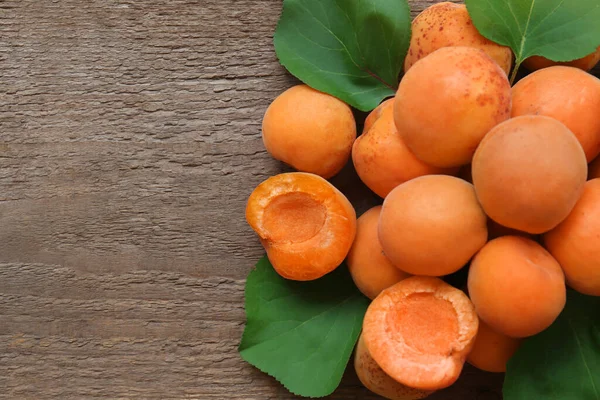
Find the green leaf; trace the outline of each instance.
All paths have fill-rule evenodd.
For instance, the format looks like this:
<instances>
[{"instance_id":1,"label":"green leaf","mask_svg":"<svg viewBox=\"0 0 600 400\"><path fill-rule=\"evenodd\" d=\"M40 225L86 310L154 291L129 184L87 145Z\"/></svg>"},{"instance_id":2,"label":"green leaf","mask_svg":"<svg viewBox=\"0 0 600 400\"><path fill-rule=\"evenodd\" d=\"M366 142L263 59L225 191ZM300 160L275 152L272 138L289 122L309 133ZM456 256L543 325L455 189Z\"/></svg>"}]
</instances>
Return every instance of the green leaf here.
<instances>
[{"instance_id":1,"label":"green leaf","mask_svg":"<svg viewBox=\"0 0 600 400\"><path fill-rule=\"evenodd\" d=\"M552 326L545 331L526 340L508 364L503 391L505 400L529 400L533 399L556 400L600 400L600 297L589 297L569 290L566 308Z\"/></svg>"},{"instance_id":2,"label":"green leaf","mask_svg":"<svg viewBox=\"0 0 600 400\"><path fill-rule=\"evenodd\" d=\"M239 349L243 359L277 379L292 393L308 397L321 397L332 393L339 384L362 327L362 320L369 302L355 287L346 267L342 265L333 272L318 280L307 282L288 281L279 276L265 257L258 262L246 281L245 300L247 323Z\"/></svg>"},{"instance_id":3,"label":"green leaf","mask_svg":"<svg viewBox=\"0 0 600 400\"><path fill-rule=\"evenodd\" d=\"M317 90L328 93L363 111L369 111L376 107L384 98L394 95L399 83L399 76L410 41L411 23L409 6L407 0L284 0L283 11L275 33L274 42L277 55L282 65L303 82Z\"/></svg>"},{"instance_id":4,"label":"green leaf","mask_svg":"<svg viewBox=\"0 0 600 400\"><path fill-rule=\"evenodd\" d=\"M596 0L466 0L467 7L475 26L483 36L502 45L511 47L516 56L516 67L512 79L523 60L534 55L543 56L555 61L569 61L583 57L594 52L600 43L600 1Z\"/></svg>"}]
</instances>

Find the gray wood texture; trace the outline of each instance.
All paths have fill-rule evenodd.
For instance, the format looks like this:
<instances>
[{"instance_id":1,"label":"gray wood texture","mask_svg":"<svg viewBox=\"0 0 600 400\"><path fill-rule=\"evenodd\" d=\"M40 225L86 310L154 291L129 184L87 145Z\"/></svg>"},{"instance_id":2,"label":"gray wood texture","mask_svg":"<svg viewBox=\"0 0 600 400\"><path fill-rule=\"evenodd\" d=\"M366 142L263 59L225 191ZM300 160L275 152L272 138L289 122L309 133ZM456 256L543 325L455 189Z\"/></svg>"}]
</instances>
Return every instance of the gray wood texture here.
<instances>
[{"instance_id":1,"label":"gray wood texture","mask_svg":"<svg viewBox=\"0 0 600 400\"><path fill-rule=\"evenodd\" d=\"M257 183L286 168L266 155L259 135L262 116L271 99L296 82L277 62L271 39L281 8L281 0L1 0L0 9L0 399L293 399L272 379L243 362L236 352L244 324L243 279L264 251L244 220L245 200ZM499 400L502 376L467 369L457 385L431 397L438 400L478 399ZM348 167L332 181L348 195L360 212L378 201ZM350 370L331 400L377 399L362 389ZM414 14L435 1L413 0Z\"/></svg>"}]
</instances>

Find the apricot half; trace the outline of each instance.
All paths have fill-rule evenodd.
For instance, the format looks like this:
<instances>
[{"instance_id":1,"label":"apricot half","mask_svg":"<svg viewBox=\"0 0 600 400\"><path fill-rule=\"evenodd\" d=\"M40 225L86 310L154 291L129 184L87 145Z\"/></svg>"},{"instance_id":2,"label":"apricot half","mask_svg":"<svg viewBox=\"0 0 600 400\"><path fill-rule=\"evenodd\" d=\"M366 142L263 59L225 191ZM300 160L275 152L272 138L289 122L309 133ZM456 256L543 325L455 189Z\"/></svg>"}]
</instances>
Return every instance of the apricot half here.
<instances>
[{"instance_id":1,"label":"apricot half","mask_svg":"<svg viewBox=\"0 0 600 400\"><path fill-rule=\"evenodd\" d=\"M356 123L350 107L340 100L330 95L315 90L305 85L298 85L287 90L276 98L268 108L265 114L262 127L262 135L264 144L267 150L274 158L287 164L300 171L313 173L328 179L338 173L344 166L350 157L352 145L356 137Z\"/></svg>"},{"instance_id":2,"label":"apricot half","mask_svg":"<svg viewBox=\"0 0 600 400\"><path fill-rule=\"evenodd\" d=\"M455 382L459 376L466 358L473 345L478 327L478 318L471 302L463 292L437 278L417 276L408 278L383 291L371 304L366 313L363 324L363 336L368 352L385 373L395 380L410 387L426 390L438 390L449 386Z\"/></svg>"},{"instance_id":3,"label":"apricot half","mask_svg":"<svg viewBox=\"0 0 600 400\"><path fill-rule=\"evenodd\" d=\"M411 388L400 383L393 379L382 370L369 353L361 334L359 338L355 352L354 363L354 367L358 377L362 384L368 389L374 393L391 400L415 400L422 399L430 395L433 392Z\"/></svg>"},{"instance_id":4,"label":"apricot half","mask_svg":"<svg viewBox=\"0 0 600 400\"><path fill-rule=\"evenodd\" d=\"M420 159L428 164L440 167L457 167L469 163L479 143L491 128L510 117L511 89L506 74L483 50L465 47L444 47L432 53L418 62L406 73L399 86L394 106L395 120L398 131L411 151Z\"/></svg>"},{"instance_id":5,"label":"apricot half","mask_svg":"<svg viewBox=\"0 0 600 400\"><path fill-rule=\"evenodd\" d=\"M503 226L534 234L539 234L554 228L569 214L581 194L587 175L587 167L585 155L580 144L570 130L555 119L543 116L524 116L511 119L497 126L489 132L478 148L473 159L472 168L473 180L479 201L489 217Z\"/></svg>"},{"instance_id":6,"label":"apricot half","mask_svg":"<svg viewBox=\"0 0 600 400\"><path fill-rule=\"evenodd\" d=\"M284 278L303 281L316 279L334 270L345 258L354 240L356 229L356 216L354 208L343 194L325 179L313 174L297 172L276 175L259 184L249 197L246 209L246 220L258 235L267 252L268 257L275 270Z\"/></svg>"},{"instance_id":7,"label":"apricot half","mask_svg":"<svg viewBox=\"0 0 600 400\"><path fill-rule=\"evenodd\" d=\"M547 248L560 264L565 274L568 285L579 292L590 295L600 296L600 179L592 179L585 184L583 193L573 210L565 220L554 229L544 235L544 242Z\"/></svg>"},{"instance_id":8,"label":"apricot half","mask_svg":"<svg viewBox=\"0 0 600 400\"><path fill-rule=\"evenodd\" d=\"M540 56L533 56L526 59L523 63L525 67L531 71L533 71L558 65L574 67L586 71L590 71L600 60L600 45L596 50L596 51L584 57L572 61L564 62L556 62Z\"/></svg>"},{"instance_id":9,"label":"apricot half","mask_svg":"<svg viewBox=\"0 0 600 400\"><path fill-rule=\"evenodd\" d=\"M438 276L450 274L462 268L487 241L487 218L478 202L472 185L458 178L441 175L428 175L411 180L395 188L384 201L379 223L379 239L385 254L395 266L411 274L417 275Z\"/></svg>"},{"instance_id":10,"label":"apricot half","mask_svg":"<svg viewBox=\"0 0 600 400\"><path fill-rule=\"evenodd\" d=\"M508 76L511 68L513 56L510 48L496 44L482 36L474 26L465 5L448 2L441 2L428 7L416 17L412 23L412 36L404 67L406 72L418 61L441 47L458 46L463 46L476 48L482 50L496 62Z\"/></svg>"},{"instance_id":11,"label":"apricot half","mask_svg":"<svg viewBox=\"0 0 600 400\"><path fill-rule=\"evenodd\" d=\"M480 319L478 332L472 349L467 358L469 363L479 369L489 372L505 372L507 363L517 350L521 344L521 340L516 338L512 338L493 330L490 326Z\"/></svg>"},{"instance_id":12,"label":"apricot half","mask_svg":"<svg viewBox=\"0 0 600 400\"><path fill-rule=\"evenodd\" d=\"M355 169L361 180L374 192L381 197L386 197L390 191L400 184L419 176L434 174L455 173L455 169L448 169L431 166L417 158L408 148L399 134L394 123L393 108L393 102L385 104L380 113L380 117L371 125L369 130L364 133L354 142L352 156Z\"/></svg>"},{"instance_id":13,"label":"apricot half","mask_svg":"<svg viewBox=\"0 0 600 400\"><path fill-rule=\"evenodd\" d=\"M566 289L564 275L558 262L539 244L529 239L516 236L504 236L488 242L474 258L470 267L468 279L468 292L480 318L494 330L507 336L519 338L537 334L551 325L563 309L566 301Z\"/></svg>"},{"instance_id":14,"label":"apricot half","mask_svg":"<svg viewBox=\"0 0 600 400\"><path fill-rule=\"evenodd\" d=\"M513 88L512 99L513 103L512 116L531 115L544 115L558 120L568 127L578 139L584 150L588 163L600 153L600 79L577 68L557 66L537 71L520 80Z\"/></svg>"}]
</instances>

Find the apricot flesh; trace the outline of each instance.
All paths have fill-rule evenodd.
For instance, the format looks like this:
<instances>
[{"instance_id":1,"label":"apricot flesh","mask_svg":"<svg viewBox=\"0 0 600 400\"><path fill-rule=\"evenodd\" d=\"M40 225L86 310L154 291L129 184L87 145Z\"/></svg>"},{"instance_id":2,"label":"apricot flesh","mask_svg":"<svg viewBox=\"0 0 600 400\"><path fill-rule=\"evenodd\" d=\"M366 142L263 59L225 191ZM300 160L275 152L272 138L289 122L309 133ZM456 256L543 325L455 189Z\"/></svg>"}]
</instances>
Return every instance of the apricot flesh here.
<instances>
[{"instance_id":1,"label":"apricot flesh","mask_svg":"<svg viewBox=\"0 0 600 400\"><path fill-rule=\"evenodd\" d=\"M524 66L531 71L533 71L558 65L574 67L586 71L590 71L600 60L600 45L596 50L596 51L582 58L566 62L556 62L540 56L533 56L526 59L523 63Z\"/></svg>"},{"instance_id":2,"label":"apricot flesh","mask_svg":"<svg viewBox=\"0 0 600 400\"><path fill-rule=\"evenodd\" d=\"M287 90L277 97L268 108L263 119L262 134L264 144L268 152L276 159L288 164L297 170L316 174L326 178L332 177L342 169L349 159L353 143L356 137L356 124L351 108L340 100L330 95L315 90L305 85L298 85Z\"/></svg>"},{"instance_id":3,"label":"apricot flesh","mask_svg":"<svg viewBox=\"0 0 600 400\"><path fill-rule=\"evenodd\" d=\"M506 371L507 364L510 359L518 349L521 343L520 339L510 337L495 331L487 324L480 319L478 332L474 344L473 348L466 359L470 364L483 371L500 373Z\"/></svg>"},{"instance_id":4,"label":"apricot flesh","mask_svg":"<svg viewBox=\"0 0 600 400\"><path fill-rule=\"evenodd\" d=\"M421 160L431 165L441 167L457 167L469 163L479 143L491 128L510 117L511 89L505 73L492 59L481 50L467 47L445 47L435 51L418 62L406 73L399 86L394 105L394 116L397 129L410 150Z\"/></svg>"},{"instance_id":5,"label":"apricot flesh","mask_svg":"<svg viewBox=\"0 0 600 400\"><path fill-rule=\"evenodd\" d=\"M456 381L461 372L466 358L473 345L478 327L478 318L471 302L464 293L439 279L431 277L415 276L406 279L383 291L371 304L366 313L363 324L363 336L368 352L385 373L395 380L410 387L426 390L438 390L449 386Z\"/></svg>"},{"instance_id":6,"label":"apricot flesh","mask_svg":"<svg viewBox=\"0 0 600 400\"><path fill-rule=\"evenodd\" d=\"M544 330L551 325L563 309L566 301L566 289L564 275L558 262L539 244L529 239L516 236L504 236L488 242L474 258L470 267L468 279L468 292L480 318L488 324L495 331L510 337L520 338L534 335Z\"/></svg>"},{"instance_id":7,"label":"apricot flesh","mask_svg":"<svg viewBox=\"0 0 600 400\"><path fill-rule=\"evenodd\" d=\"M353 280L360 291L368 298L373 299L383 290L404 279L411 275L395 267L383 253L378 237L378 223L381 210L381 206L377 206L370 209L358 218L356 236L347 258L347 264Z\"/></svg>"},{"instance_id":8,"label":"apricot flesh","mask_svg":"<svg viewBox=\"0 0 600 400\"><path fill-rule=\"evenodd\" d=\"M442 175L428 175L411 180L395 188L384 201L379 223L379 239L385 254L394 265L402 270L415 275L440 276L450 274L462 268L487 241L487 218L478 202L472 185L458 178Z\"/></svg>"},{"instance_id":9,"label":"apricot flesh","mask_svg":"<svg viewBox=\"0 0 600 400\"><path fill-rule=\"evenodd\" d=\"M400 184L420 176L434 174L455 173L457 169L450 169L431 166L420 160L409 150L396 128L393 112L393 101L385 104L378 119L370 126L369 130L364 133L353 143L352 159L357 173L362 181L374 192L381 197L386 197L390 191Z\"/></svg>"},{"instance_id":10,"label":"apricot flesh","mask_svg":"<svg viewBox=\"0 0 600 400\"><path fill-rule=\"evenodd\" d=\"M533 234L540 234L553 228L566 218L575 205L582 191L587 175L587 165L583 149L571 131L558 121L544 116L521 116L509 120L497 126L490 131L478 148L473 159L472 170L474 186L480 203L488 216L498 223L506 227Z\"/></svg>"},{"instance_id":11,"label":"apricot flesh","mask_svg":"<svg viewBox=\"0 0 600 400\"><path fill-rule=\"evenodd\" d=\"M496 62L508 76L514 59L510 48L496 44L482 36L474 26L465 5L446 2L441 2L428 7L415 18L412 24L412 33L411 41L404 67L407 72L416 62L442 47L457 46L463 46L476 48L482 50Z\"/></svg>"},{"instance_id":12,"label":"apricot flesh","mask_svg":"<svg viewBox=\"0 0 600 400\"><path fill-rule=\"evenodd\" d=\"M314 174L294 172L276 175L259 184L249 197L246 209L246 220L258 235L275 270L284 278L302 281L317 279L334 270L346 257L354 239L356 230L356 216L354 208L343 194L326 180Z\"/></svg>"},{"instance_id":13,"label":"apricot flesh","mask_svg":"<svg viewBox=\"0 0 600 400\"><path fill-rule=\"evenodd\" d=\"M568 285L581 293L589 295L600 296L600 179L592 179L585 184L583 193L573 210L565 220L554 229L544 235L544 242L547 248L560 264L565 274Z\"/></svg>"},{"instance_id":14,"label":"apricot flesh","mask_svg":"<svg viewBox=\"0 0 600 400\"><path fill-rule=\"evenodd\" d=\"M584 150L588 163L600 153L600 79L577 68L557 66L537 71L520 80L513 88L512 99L513 103L512 112L513 117L524 115L542 115L554 118L566 125L578 139Z\"/></svg>"}]
</instances>

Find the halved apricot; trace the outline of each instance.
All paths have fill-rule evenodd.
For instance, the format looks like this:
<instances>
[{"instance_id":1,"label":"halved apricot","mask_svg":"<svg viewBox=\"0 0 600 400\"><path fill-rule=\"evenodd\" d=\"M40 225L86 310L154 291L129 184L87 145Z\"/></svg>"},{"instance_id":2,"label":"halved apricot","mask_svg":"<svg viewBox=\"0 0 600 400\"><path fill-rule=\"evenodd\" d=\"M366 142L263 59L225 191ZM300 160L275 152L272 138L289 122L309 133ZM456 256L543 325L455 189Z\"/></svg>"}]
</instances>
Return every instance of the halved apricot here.
<instances>
[{"instance_id":1,"label":"halved apricot","mask_svg":"<svg viewBox=\"0 0 600 400\"><path fill-rule=\"evenodd\" d=\"M393 379L409 387L426 390L438 390L449 386L455 382L461 373L466 358L473 345L478 328L478 318L472 303L464 293L437 278L417 276L408 278L383 291L371 304L366 313L363 324L363 337L369 353L382 370Z\"/></svg>"},{"instance_id":2,"label":"halved apricot","mask_svg":"<svg viewBox=\"0 0 600 400\"><path fill-rule=\"evenodd\" d=\"M494 330L480 318L478 331L473 348L467 357L467 361L472 365L479 369L489 372L505 372L507 363L517 350L521 343L521 339L513 338L507 336Z\"/></svg>"},{"instance_id":3,"label":"halved apricot","mask_svg":"<svg viewBox=\"0 0 600 400\"><path fill-rule=\"evenodd\" d=\"M275 270L284 278L303 281L316 279L334 270L345 258L354 240L356 229L356 216L354 208L345 196L325 179L313 174L297 172L276 175L259 184L249 197L246 209L246 220L258 235Z\"/></svg>"},{"instance_id":4,"label":"halved apricot","mask_svg":"<svg viewBox=\"0 0 600 400\"><path fill-rule=\"evenodd\" d=\"M354 361L354 367L358 377L362 384L368 389L374 393L391 400L415 400L422 399L430 395L433 391L427 391L408 387L394 380L382 370L369 353L364 342L362 335L359 338L355 352Z\"/></svg>"}]
</instances>

